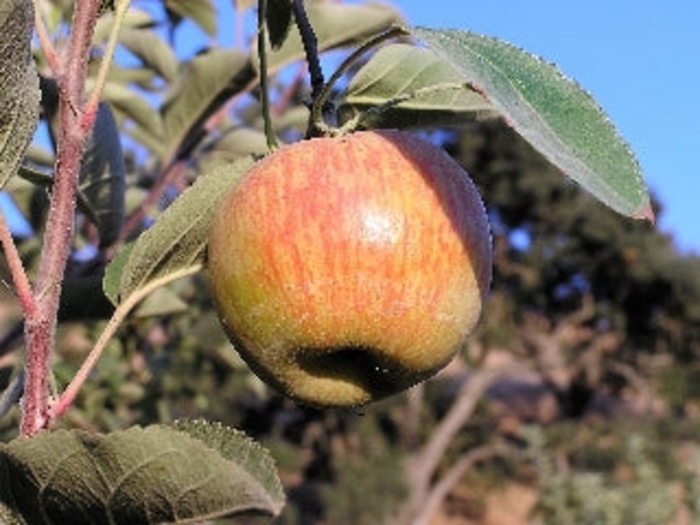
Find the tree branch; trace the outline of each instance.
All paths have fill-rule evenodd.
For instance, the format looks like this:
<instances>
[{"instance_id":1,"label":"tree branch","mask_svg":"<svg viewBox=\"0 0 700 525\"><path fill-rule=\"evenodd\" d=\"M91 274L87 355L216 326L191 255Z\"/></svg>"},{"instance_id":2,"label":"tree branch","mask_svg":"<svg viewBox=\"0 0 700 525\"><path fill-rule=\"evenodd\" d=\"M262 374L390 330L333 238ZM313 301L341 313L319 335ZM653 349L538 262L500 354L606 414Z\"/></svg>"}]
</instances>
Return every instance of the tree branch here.
<instances>
[{"instance_id":1,"label":"tree branch","mask_svg":"<svg viewBox=\"0 0 700 525\"><path fill-rule=\"evenodd\" d=\"M498 443L483 446L470 450L459 459L448 471L431 490L427 499L421 507L420 511L413 521L411 525L429 525L430 521L436 513L438 508L450 492L461 480L468 471L474 466L479 463L496 457L513 455L516 451L511 447L503 443Z\"/></svg>"},{"instance_id":2,"label":"tree branch","mask_svg":"<svg viewBox=\"0 0 700 525\"><path fill-rule=\"evenodd\" d=\"M479 401L488 388L512 366L492 369L480 369L472 374L461 388L455 401L445 416L440 422L432 433L430 439L419 453L417 459L420 475L425 481L426 487L436 470L448 447L462 427L471 417Z\"/></svg>"},{"instance_id":3,"label":"tree branch","mask_svg":"<svg viewBox=\"0 0 700 525\"><path fill-rule=\"evenodd\" d=\"M21 434L30 436L47 427L49 420L48 408L50 361L54 344L61 285L73 238L76 187L82 157L88 132L82 121L82 109L84 105L84 92L92 35L101 5L101 0L76 1L67 58L58 80L61 127L58 139L55 178L47 220L48 228L44 240L38 274L34 290L37 307L34 315L27 316L25 326L25 338L27 355L26 376Z\"/></svg>"}]
</instances>

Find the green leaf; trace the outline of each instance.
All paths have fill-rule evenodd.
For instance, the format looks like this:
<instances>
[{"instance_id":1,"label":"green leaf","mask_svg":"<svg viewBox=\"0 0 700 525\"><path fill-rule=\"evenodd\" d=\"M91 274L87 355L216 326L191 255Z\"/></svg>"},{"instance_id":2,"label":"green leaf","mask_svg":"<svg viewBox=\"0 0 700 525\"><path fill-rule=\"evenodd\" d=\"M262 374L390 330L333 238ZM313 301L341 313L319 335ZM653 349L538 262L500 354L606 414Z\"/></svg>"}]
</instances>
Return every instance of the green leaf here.
<instances>
[{"instance_id":1,"label":"green leaf","mask_svg":"<svg viewBox=\"0 0 700 525\"><path fill-rule=\"evenodd\" d=\"M216 16L216 10L211 0L165 0L165 6L169 16L176 24L180 19L189 18L195 23L209 36L215 36L217 31Z\"/></svg>"},{"instance_id":2,"label":"green leaf","mask_svg":"<svg viewBox=\"0 0 700 525\"><path fill-rule=\"evenodd\" d=\"M225 132L221 137L214 145L212 153L227 154L234 158L237 158L251 154L261 156L269 152L266 136L263 132L257 129L249 127L238 127Z\"/></svg>"},{"instance_id":3,"label":"green leaf","mask_svg":"<svg viewBox=\"0 0 700 525\"><path fill-rule=\"evenodd\" d=\"M255 73L250 63L248 55L236 50L212 49L207 52L197 56L182 69L174 89L161 109L165 131L166 129L164 159L166 163L198 137L202 124L227 100L234 94L240 92L254 81Z\"/></svg>"},{"instance_id":4,"label":"green leaf","mask_svg":"<svg viewBox=\"0 0 700 525\"><path fill-rule=\"evenodd\" d=\"M641 170L633 154L594 99L574 82L564 76L555 66L500 40L463 31L417 28L412 32L433 50L460 70L468 81L482 89L489 100L503 115L508 123L551 163L577 182L602 202L622 214L638 218L653 218L647 190L641 175Z\"/></svg>"},{"instance_id":5,"label":"green leaf","mask_svg":"<svg viewBox=\"0 0 700 525\"><path fill-rule=\"evenodd\" d=\"M132 242L120 248L105 269L105 274L103 280L103 290L108 299L116 306L120 303L120 299L121 279L123 274L124 268L130 257L135 243Z\"/></svg>"},{"instance_id":6,"label":"green leaf","mask_svg":"<svg viewBox=\"0 0 700 525\"><path fill-rule=\"evenodd\" d=\"M163 122L159 113L149 103L146 99L136 93L128 87L114 82L109 81L105 84L102 95L102 99L106 102L109 103L118 120L128 119L138 126L155 139L162 140L163 134ZM87 81L88 88L92 87L93 83L92 78Z\"/></svg>"},{"instance_id":7,"label":"green leaf","mask_svg":"<svg viewBox=\"0 0 700 525\"><path fill-rule=\"evenodd\" d=\"M174 427L179 430L204 443L211 448L218 451L224 458L235 463L261 483L272 497L280 506L284 504L285 498L284 492L277 474L275 462L263 447L240 431L216 423L212 423L202 420L182 420L175 422Z\"/></svg>"},{"instance_id":8,"label":"green leaf","mask_svg":"<svg viewBox=\"0 0 700 525\"><path fill-rule=\"evenodd\" d=\"M111 298L115 297L113 280L114 273L119 273L119 302L123 302L133 296L140 296L151 289L198 270L204 263L209 230L213 215L226 192L246 173L253 163L252 159L246 158L227 164L222 164L208 174L199 177L192 187L183 193L156 221L153 226L138 238L131 249L126 260L120 257L107 268L106 294Z\"/></svg>"},{"instance_id":9,"label":"green leaf","mask_svg":"<svg viewBox=\"0 0 700 525\"><path fill-rule=\"evenodd\" d=\"M387 29L392 25L404 23L401 16L396 10L386 5L378 4L354 4L319 2L306 2L306 7L309 20L316 33L319 51L327 50L343 46L349 46L362 43L368 38ZM298 31L291 31L280 49L268 51L268 65L270 72L305 57L305 53ZM258 67L257 49L254 48L252 62Z\"/></svg>"},{"instance_id":10,"label":"green leaf","mask_svg":"<svg viewBox=\"0 0 700 525\"><path fill-rule=\"evenodd\" d=\"M288 35L292 24L292 2L289 0L268 0L267 5L267 11L265 15L265 20L269 31L268 35L272 49L279 49Z\"/></svg>"},{"instance_id":11,"label":"green leaf","mask_svg":"<svg viewBox=\"0 0 700 525\"><path fill-rule=\"evenodd\" d=\"M38 77L34 68L31 56L31 40L34 26L33 3L29 0L5 0L0 11L0 189L4 187L8 181L15 173L31 140L38 121L40 94Z\"/></svg>"},{"instance_id":12,"label":"green leaf","mask_svg":"<svg viewBox=\"0 0 700 525\"><path fill-rule=\"evenodd\" d=\"M126 189L126 170L119 133L109 105L105 103L100 103L94 126L89 137L80 172L79 187L81 207L98 229L101 247L109 246L118 239L125 216L124 196Z\"/></svg>"},{"instance_id":13,"label":"green leaf","mask_svg":"<svg viewBox=\"0 0 700 525\"><path fill-rule=\"evenodd\" d=\"M147 295L147 296L132 313L132 318L162 317L162 316L179 314L187 311L188 305L176 293L165 287L161 287Z\"/></svg>"},{"instance_id":14,"label":"green leaf","mask_svg":"<svg viewBox=\"0 0 700 525\"><path fill-rule=\"evenodd\" d=\"M127 28L151 28L156 25L156 21L149 12L131 6L126 12L121 22L121 31ZM95 26L92 40L94 45L99 45L107 41L108 38L115 22L115 17L114 12L110 11L100 16Z\"/></svg>"},{"instance_id":15,"label":"green leaf","mask_svg":"<svg viewBox=\"0 0 700 525\"><path fill-rule=\"evenodd\" d=\"M146 67L123 68L113 63L108 74L108 81L112 83L126 85L133 84L144 90L154 92L163 90L157 79L158 75L154 70Z\"/></svg>"},{"instance_id":16,"label":"green leaf","mask_svg":"<svg viewBox=\"0 0 700 525\"><path fill-rule=\"evenodd\" d=\"M161 426L149 426L110 433L105 435L63 430L42 433L32 438L20 438L0 447L0 516L10 516L10 522L36 525L62 523L113 523L117 524L194 523L220 518L252 515L277 516L285 502L267 475L259 478L248 467L250 462L269 463L269 457L264 450L249 446L246 438L233 432L218 432L220 441L211 442L180 430ZM242 464L223 451L246 446L251 458Z\"/></svg>"},{"instance_id":17,"label":"green leaf","mask_svg":"<svg viewBox=\"0 0 700 525\"><path fill-rule=\"evenodd\" d=\"M499 114L485 97L464 81L464 75L447 62L429 50L405 44L392 44L383 47L363 66L351 80L339 109L341 124L362 115L361 123L365 127L403 128L412 127L432 127L455 125L467 121L493 118ZM372 112L378 108L384 108L379 112Z\"/></svg>"},{"instance_id":18,"label":"green leaf","mask_svg":"<svg viewBox=\"0 0 700 525\"><path fill-rule=\"evenodd\" d=\"M165 80L169 82L175 79L178 67L178 61L171 47L151 29L135 29L126 27L121 30L119 40L122 45L132 53L145 65L154 71Z\"/></svg>"}]
</instances>

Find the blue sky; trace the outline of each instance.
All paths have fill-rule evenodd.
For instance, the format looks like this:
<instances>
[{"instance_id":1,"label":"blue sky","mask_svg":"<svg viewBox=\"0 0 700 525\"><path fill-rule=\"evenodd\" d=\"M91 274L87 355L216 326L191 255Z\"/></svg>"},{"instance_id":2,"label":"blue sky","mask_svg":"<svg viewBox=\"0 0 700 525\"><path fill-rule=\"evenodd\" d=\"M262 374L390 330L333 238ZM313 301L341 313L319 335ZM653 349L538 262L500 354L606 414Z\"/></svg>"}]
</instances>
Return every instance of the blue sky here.
<instances>
[{"instance_id":1,"label":"blue sky","mask_svg":"<svg viewBox=\"0 0 700 525\"><path fill-rule=\"evenodd\" d=\"M693 0L666 2L639 0L588 0L584 2L563 2L559 0L492 0L485 2L446 0L396 0L393 4L403 12L410 24L442 28L464 29L501 38L557 64L566 75L576 80L597 99L634 151L642 167L645 179L665 207L657 227L673 233L680 250L700 253L700 206L694 202L700 194L700 176L697 157L700 153L700 92L700 72L698 57L700 50L700 2Z\"/></svg>"},{"instance_id":2,"label":"blue sky","mask_svg":"<svg viewBox=\"0 0 700 525\"><path fill-rule=\"evenodd\" d=\"M696 156L700 153L700 133L696 126L700 119L700 104L698 92L700 81L697 54L700 50L700 2L693 0L666 2L643 0L589 0L585 2L563 2L559 0L492 0L485 2L462 0L396 0L390 3L403 12L409 24L442 28L464 29L501 38L557 64L566 75L576 80L595 97L635 152L648 185L659 198L664 208L658 227L673 234L680 250L700 254L700 206L694 202L700 194L700 175ZM215 0L222 18L231 20L232 0ZM233 35L224 29L218 43L222 45L232 45ZM148 6L148 0L135 0L134 5L142 8Z\"/></svg>"}]
</instances>

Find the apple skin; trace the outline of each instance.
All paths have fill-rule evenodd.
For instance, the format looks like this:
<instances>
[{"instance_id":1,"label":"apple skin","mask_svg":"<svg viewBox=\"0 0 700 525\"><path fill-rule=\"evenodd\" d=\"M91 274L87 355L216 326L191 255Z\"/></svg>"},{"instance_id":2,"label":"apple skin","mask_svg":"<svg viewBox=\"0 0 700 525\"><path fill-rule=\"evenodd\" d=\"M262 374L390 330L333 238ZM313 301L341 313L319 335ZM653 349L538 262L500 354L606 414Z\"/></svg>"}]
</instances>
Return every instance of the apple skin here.
<instances>
[{"instance_id":1,"label":"apple skin","mask_svg":"<svg viewBox=\"0 0 700 525\"><path fill-rule=\"evenodd\" d=\"M450 361L477 323L490 284L492 261L491 237L487 217L479 193L466 172L441 149L413 135L397 131L364 131L336 138L314 138L283 147L257 163L227 195L215 215L210 233L207 262L211 292L224 329L244 360L261 379L297 401L320 407L352 407L395 394L435 374Z\"/></svg>"}]
</instances>

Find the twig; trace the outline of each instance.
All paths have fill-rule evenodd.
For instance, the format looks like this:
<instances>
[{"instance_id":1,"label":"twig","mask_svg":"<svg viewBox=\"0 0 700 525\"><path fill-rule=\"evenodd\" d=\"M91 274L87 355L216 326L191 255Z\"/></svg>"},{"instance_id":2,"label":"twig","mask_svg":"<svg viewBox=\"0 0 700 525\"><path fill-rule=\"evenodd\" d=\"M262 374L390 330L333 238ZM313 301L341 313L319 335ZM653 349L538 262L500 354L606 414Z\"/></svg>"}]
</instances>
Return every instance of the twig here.
<instances>
[{"instance_id":1,"label":"twig","mask_svg":"<svg viewBox=\"0 0 700 525\"><path fill-rule=\"evenodd\" d=\"M513 368L509 366L495 369L482 369L475 372L467 379L465 385L461 388L455 401L445 416L437 426L430 439L418 455L421 468L427 475L427 480L431 479L451 442L459 431L469 419L476 408L479 401L490 386L509 369Z\"/></svg>"},{"instance_id":2,"label":"twig","mask_svg":"<svg viewBox=\"0 0 700 525\"><path fill-rule=\"evenodd\" d=\"M271 118L268 81L267 77L268 73L267 62L267 31L265 19L267 12L267 0L259 0L258 15L258 49L260 78L259 80L260 86L262 111L264 122L264 128L268 149L272 151L277 149L278 145Z\"/></svg>"},{"instance_id":3,"label":"twig","mask_svg":"<svg viewBox=\"0 0 700 525\"><path fill-rule=\"evenodd\" d=\"M342 135L353 131L365 123L405 102L432 95L449 91L463 91L467 90L476 91L471 82L460 82L458 83L442 83L420 88L410 92L400 94L388 100L377 106L373 106L362 112L342 126L338 132L338 134Z\"/></svg>"},{"instance_id":4,"label":"twig","mask_svg":"<svg viewBox=\"0 0 700 525\"><path fill-rule=\"evenodd\" d=\"M114 3L115 15L114 13L115 20L111 30L103 58L100 65L93 89L84 111L82 122L82 126L89 130L92 126L96 117L99 103L107 78L111 65L118 41L119 34L122 23L131 0L116 0Z\"/></svg>"},{"instance_id":5,"label":"twig","mask_svg":"<svg viewBox=\"0 0 700 525\"><path fill-rule=\"evenodd\" d=\"M399 26L393 26L386 31L371 39L362 45L344 60L318 94L313 100L310 118L310 135L321 134L330 134L333 132L326 123L325 115L328 109L328 101L335 85L350 68L354 66L363 55L372 49L385 42L393 38L410 34L406 28Z\"/></svg>"},{"instance_id":6,"label":"twig","mask_svg":"<svg viewBox=\"0 0 700 525\"><path fill-rule=\"evenodd\" d=\"M72 404L81 388L88 378L98 361L107 345L127 316L137 304L159 287L163 286L169 282L197 273L201 268L197 266L168 275L163 279L153 281L128 297L118 305L99 338L78 371L53 408L50 414L52 419L58 418L65 413Z\"/></svg>"},{"instance_id":7,"label":"twig","mask_svg":"<svg viewBox=\"0 0 700 525\"><path fill-rule=\"evenodd\" d=\"M35 28L39 41L39 43L50 68L56 75L60 74L60 69L61 65L55 48L49 37L48 33L40 12L40 6L38 0L33 0L35 23Z\"/></svg>"},{"instance_id":8,"label":"twig","mask_svg":"<svg viewBox=\"0 0 700 525\"><path fill-rule=\"evenodd\" d=\"M31 287L20 257L3 213L0 213L0 243L2 246L14 284L14 291L19 298L22 309L25 316L32 316L36 315L36 305Z\"/></svg>"},{"instance_id":9,"label":"twig","mask_svg":"<svg viewBox=\"0 0 700 525\"><path fill-rule=\"evenodd\" d=\"M85 80L93 31L99 13L101 1L76 1L67 58L58 80L60 97L59 104L61 127L58 140L55 179L47 220L49 228L44 238L35 290L36 310L33 315L26 316L25 339L27 356L25 390L23 400L23 411L20 431L23 435L32 436L49 424L48 404L49 392L50 359L54 344L62 279L72 244L74 225L75 198L81 159L83 154L88 130L82 127L80 110L83 106Z\"/></svg>"},{"instance_id":10,"label":"twig","mask_svg":"<svg viewBox=\"0 0 700 525\"><path fill-rule=\"evenodd\" d=\"M412 520L412 525L428 525L435 514L439 506L444 500L453 488L461 481L464 476L473 466L484 461L497 457L509 456L517 453L515 449L503 443L486 445L470 450L457 461L439 481L435 484L417 516Z\"/></svg>"}]
</instances>

